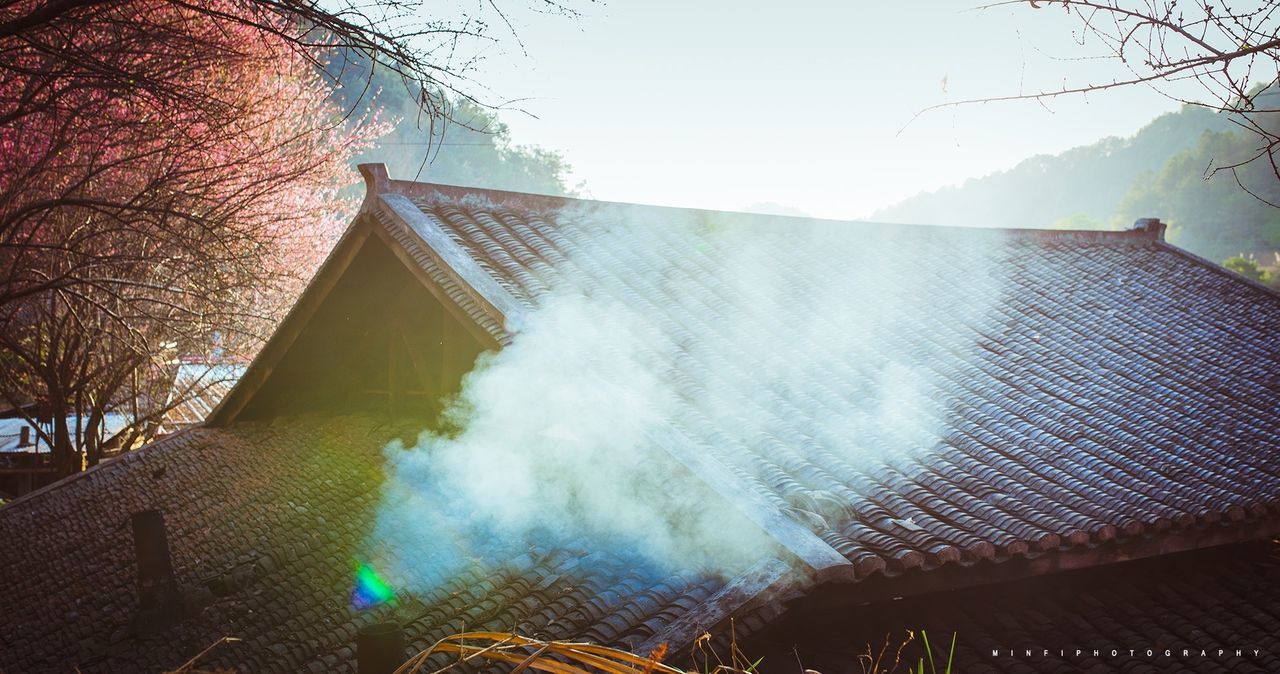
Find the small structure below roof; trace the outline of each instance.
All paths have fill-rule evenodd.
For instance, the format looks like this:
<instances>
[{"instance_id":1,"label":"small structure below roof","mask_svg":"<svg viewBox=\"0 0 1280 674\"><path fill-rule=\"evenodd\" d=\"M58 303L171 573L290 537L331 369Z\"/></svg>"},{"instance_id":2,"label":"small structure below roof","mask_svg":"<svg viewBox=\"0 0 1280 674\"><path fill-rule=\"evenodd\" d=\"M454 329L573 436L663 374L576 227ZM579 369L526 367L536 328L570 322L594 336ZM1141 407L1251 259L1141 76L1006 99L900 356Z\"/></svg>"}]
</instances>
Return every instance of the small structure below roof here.
<instances>
[{"instance_id":1,"label":"small structure below roof","mask_svg":"<svg viewBox=\"0 0 1280 674\"><path fill-rule=\"evenodd\" d=\"M202 423L236 384L247 368L245 364L229 362L209 362L201 358L185 359L178 365L166 405L166 409L157 432L157 437L180 431Z\"/></svg>"},{"instance_id":2,"label":"small structure below roof","mask_svg":"<svg viewBox=\"0 0 1280 674\"><path fill-rule=\"evenodd\" d=\"M50 448L44 438L53 432L49 419L33 422L14 409L0 417L0 499L8 500L20 497L54 481L57 476L57 469L53 462ZM99 428L99 443L105 448L111 447L117 436L129 424L126 415L112 412L104 415ZM76 415L67 416L67 426L73 436L83 428ZM29 406L25 413L35 415L35 410Z\"/></svg>"}]
</instances>

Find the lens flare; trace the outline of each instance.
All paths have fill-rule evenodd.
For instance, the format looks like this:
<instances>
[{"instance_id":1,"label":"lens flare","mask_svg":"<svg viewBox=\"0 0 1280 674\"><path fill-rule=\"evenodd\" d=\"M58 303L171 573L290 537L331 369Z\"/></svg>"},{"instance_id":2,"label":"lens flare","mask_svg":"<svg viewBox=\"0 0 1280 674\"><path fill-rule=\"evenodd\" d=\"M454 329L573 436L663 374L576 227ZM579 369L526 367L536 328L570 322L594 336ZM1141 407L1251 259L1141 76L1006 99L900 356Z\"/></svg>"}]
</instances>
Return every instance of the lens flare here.
<instances>
[{"instance_id":1,"label":"lens flare","mask_svg":"<svg viewBox=\"0 0 1280 674\"><path fill-rule=\"evenodd\" d=\"M359 611L393 601L395 597L395 590L378 575L371 565L362 563L357 566L354 585L351 596L351 605Z\"/></svg>"}]
</instances>

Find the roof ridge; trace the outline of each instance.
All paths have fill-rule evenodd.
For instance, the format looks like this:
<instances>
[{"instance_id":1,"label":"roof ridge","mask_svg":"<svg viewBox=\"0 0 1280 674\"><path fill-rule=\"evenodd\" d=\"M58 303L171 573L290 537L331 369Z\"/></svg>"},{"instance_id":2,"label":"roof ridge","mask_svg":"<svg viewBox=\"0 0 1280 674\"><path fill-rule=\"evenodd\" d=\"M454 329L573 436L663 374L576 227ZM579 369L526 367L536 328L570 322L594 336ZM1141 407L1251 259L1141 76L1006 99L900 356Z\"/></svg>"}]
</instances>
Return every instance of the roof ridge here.
<instances>
[{"instance_id":1,"label":"roof ridge","mask_svg":"<svg viewBox=\"0 0 1280 674\"><path fill-rule=\"evenodd\" d=\"M470 197L488 198L496 203L522 202L547 208L558 208L574 205L592 205L672 211L695 214L720 214L789 222L807 222L817 224L871 226L900 229L906 231L939 233L969 236L973 235L1011 238L1015 240L1061 240L1088 243L1110 243L1127 244L1157 240L1156 233L1137 230L1066 230L1020 227L978 227L954 225L914 223L897 223L881 221L773 214L695 207L687 207L520 192L492 188L401 180L390 180L382 183L376 183L377 188L412 199L439 196L454 200Z\"/></svg>"}]
</instances>

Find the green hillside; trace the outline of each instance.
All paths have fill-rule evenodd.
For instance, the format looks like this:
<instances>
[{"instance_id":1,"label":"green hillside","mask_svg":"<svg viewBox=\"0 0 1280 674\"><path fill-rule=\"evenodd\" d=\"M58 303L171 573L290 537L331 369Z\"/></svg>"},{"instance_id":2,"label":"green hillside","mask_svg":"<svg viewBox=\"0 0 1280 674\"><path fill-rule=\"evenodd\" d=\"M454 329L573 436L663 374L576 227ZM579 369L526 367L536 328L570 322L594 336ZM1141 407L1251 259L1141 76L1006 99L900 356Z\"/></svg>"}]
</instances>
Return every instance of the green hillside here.
<instances>
[{"instance_id":1,"label":"green hillside","mask_svg":"<svg viewBox=\"0 0 1280 674\"><path fill-rule=\"evenodd\" d=\"M1130 138L1112 137L1053 156L1043 155L1030 158L1008 170L968 181L959 186L924 193L873 214L872 219L883 221L981 226L1113 229L1127 228L1137 217L1158 217L1170 224L1169 241L1219 263L1240 255L1246 260L1232 263L1249 274L1247 260L1257 262L1259 277L1265 267L1276 267L1280 248L1280 210L1263 201L1280 204L1280 181L1265 157L1236 171L1213 170L1255 155L1262 141L1239 128L1227 117L1202 108L1185 106L1179 111L1159 116Z\"/></svg>"}]
</instances>

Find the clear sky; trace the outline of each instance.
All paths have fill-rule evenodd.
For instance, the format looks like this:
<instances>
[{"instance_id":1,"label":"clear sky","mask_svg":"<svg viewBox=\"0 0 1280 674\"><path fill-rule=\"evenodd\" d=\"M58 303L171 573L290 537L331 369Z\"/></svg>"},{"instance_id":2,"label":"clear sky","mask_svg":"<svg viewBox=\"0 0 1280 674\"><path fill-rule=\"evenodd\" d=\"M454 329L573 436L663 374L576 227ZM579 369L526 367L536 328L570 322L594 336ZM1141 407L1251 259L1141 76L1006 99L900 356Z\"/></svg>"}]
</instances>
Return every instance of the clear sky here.
<instances>
[{"instance_id":1,"label":"clear sky","mask_svg":"<svg viewBox=\"0 0 1280 674\"><path fill-rule=\"evenodd\" d=\"M649 0L610 0L607 4L587 5L581 20L525 15L513 17L528 56L512 43L490 51L475 77L495 100L523 98L517 105L537 117L505 112L514 140L562 151L593 198L744 211L768 203L823 217L858 218L908 196L1007 168L1034 154L1059 152L1109 135L1131 135L1152 118L1177 106L1170 100L1146 88L1053 101L1047 107L1031 102L993 103L929 113L912 122L914 114L929 105L966 98L1009 95L1126 76L1116 63L1081 59L1101 52L1100 45L1080 42L1080 25L1060 8L1005 8L971 11L979 3L968 0L729 2Z\"/></svg>"}]
</instances>

